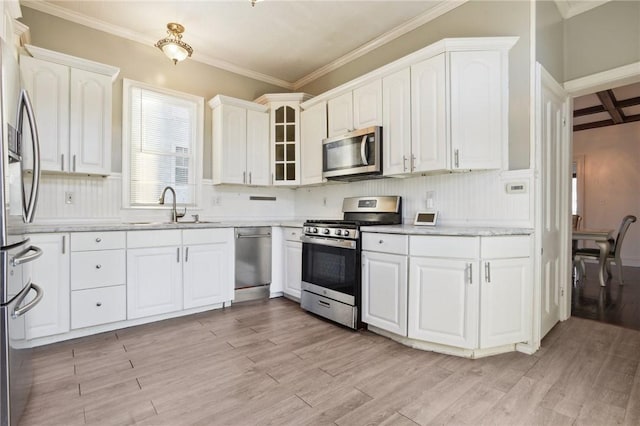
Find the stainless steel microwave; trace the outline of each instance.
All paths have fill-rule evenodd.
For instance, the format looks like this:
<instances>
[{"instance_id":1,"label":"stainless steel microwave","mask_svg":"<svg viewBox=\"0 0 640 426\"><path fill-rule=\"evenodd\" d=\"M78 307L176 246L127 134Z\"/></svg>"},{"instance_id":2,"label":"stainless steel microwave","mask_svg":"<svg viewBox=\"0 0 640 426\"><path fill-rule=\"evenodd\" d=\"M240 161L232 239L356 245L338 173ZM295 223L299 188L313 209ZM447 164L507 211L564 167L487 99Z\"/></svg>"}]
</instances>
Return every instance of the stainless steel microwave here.
<instances>
[{"instance_id":1,"label":"stainless steel microwave","mask_svg":"<svg viewBox=\"0 0 640 426\"><path fill-rule=\"evenodd\" d=\"M323 177L332 180L359 180L382 176L382 129L379 125L367 128L361 129L338 136L324 139L322 151L323 163Z\"/></svg>"}]
</instances>

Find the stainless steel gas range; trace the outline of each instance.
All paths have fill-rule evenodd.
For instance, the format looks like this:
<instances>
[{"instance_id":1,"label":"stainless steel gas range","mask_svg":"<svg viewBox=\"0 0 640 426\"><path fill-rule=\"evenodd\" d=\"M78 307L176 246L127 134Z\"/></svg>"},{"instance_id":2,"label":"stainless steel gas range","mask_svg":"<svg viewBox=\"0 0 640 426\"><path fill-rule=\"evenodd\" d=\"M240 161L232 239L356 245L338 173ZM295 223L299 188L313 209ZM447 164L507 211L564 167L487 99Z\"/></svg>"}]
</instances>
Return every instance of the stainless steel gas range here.
<instances>
[{"instance_id":1,"label":"stainless steel gas range","mask_svg":"<svg viewBox=\"0 0 640 426\"><path fill-rule=\"evenodd\" d=\"M401 196L380 196L378 197L355 197L345 198L343 202L343 220L308 220L304 225L302 264L302 286L301 305L303 309L354 329L361 328L361 242L360 233L363 227L370 225L397 224L402 223Z\"/></svg>"}]
</instances>

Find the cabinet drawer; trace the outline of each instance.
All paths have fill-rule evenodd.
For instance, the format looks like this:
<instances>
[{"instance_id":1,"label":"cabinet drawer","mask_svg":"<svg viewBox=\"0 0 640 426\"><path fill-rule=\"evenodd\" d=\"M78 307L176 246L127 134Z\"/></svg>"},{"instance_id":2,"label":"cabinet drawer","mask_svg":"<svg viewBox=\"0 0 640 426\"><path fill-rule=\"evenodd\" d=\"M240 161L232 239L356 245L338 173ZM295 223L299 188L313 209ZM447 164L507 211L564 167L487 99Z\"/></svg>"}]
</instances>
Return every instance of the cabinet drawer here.
<instances>
[{"instance_id":1,"label":"cabinet drawer","mask_svg":"<svg viewBox=\"0 0 640 426\"><path fill-rule=\"evenodd\" d=\"M216 243L232 242L234 238L234 232L233 228L209 228L207 229L199 229L183 230L182 239L183 245L209 244Z\"/></svg>"},{"instance_id":2,"label":"cabinet drawer","mask_svg":"<svg viewBox=\"0 0 640 426\"><path fill-rule=\"evenodd\" d=\"M72 251L107 250L110 249L125 249L125 231L109 231L107 232L93 232L71 233L71 243L70 247Z\"/></svg>"},{"instance_id":3,"label":"cabinet drawer","mask_svg":"<svg viewBox=\"0 0 640 426\"><path fill-rule=\"evenodd\" d=\"M410 256L438 257L443 258L466 259L475 259L479 258L480 250L479 237L436 236L411 236L409 244Z\"/></svg>"},{"instance_id":4,"label":"cabinet drawer","mask_svg":"<svg viewBox=\"0 0 640 426\"><path fill-rule=\"evenodd\" d=\"M302 235L302 228L288 227L283 227L284 239L287 241L293 241L300 242L300 238Z\"/></svg>"},{"instance_id":5,"label":"cabinet drawer","mask_svg":"<svg viewBox=\"0 0 640 426\"><path fill-rule=\"evenodd\" d=\"M133 231L127 232L127 248L159 247L166 246L176 246L181 245L181 230L155 230Z\"/></svg>"},{"instance_id":6,"label":"cabinet drawer","mask_svg":"<svg viewBox=\"0 0 640 426\"><path fill-rule=\"evenodd\" d=\"M94 251L86 252L73 252L71 255L71 289L75 290L92 288L125 284L126 276L125 262L126 258L124 249L119 250Z\"/></svg>"},{"instance_id":7,"label":"cabinet drawer","mask_svg":"<svg viewBox=\"0 0 640 426\"><path fill-rule=\"evenodd\" d=\"M481 253L483 258L511 258L530 257L530 236L497 236L495 237L481 237Z\"/></svg>"},{"instance_id":8,"label":"cabinet drawer","mask_svg":"<svg viewBox=\"0 0 640 426\"><path fill-rule=\"evenodd\" d=\"M408 253L408 236L405 235L393 234L368 233L364 232L362 238L362 250L387 253L407 255Z\"/></svg>"},{"instance_id":9,"label":"cabinet drawer","mask_svg":"<svg viewBox=\"0 0 640 426\"><path fill-rule=\"evenodd\" d=\"M73 329L92 326L107 323L124 320L126 319L126 286L124 285L109 287L72 291L71 296L71 328Z\"/></svg>"}]
</instances>

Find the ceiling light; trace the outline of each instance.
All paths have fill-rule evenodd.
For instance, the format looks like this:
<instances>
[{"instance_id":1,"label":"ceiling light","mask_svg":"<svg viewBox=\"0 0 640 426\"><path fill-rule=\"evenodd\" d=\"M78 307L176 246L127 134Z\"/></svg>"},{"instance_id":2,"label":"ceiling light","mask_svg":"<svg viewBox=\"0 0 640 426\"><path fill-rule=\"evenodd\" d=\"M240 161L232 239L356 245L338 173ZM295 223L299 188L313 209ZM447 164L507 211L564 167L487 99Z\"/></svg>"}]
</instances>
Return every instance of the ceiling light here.
<instances>
[{"instance_id":1,"label":"ceiling light","mask_svg":"<svg viewBox=\"0 0 640 426\"><path fill-rule=\"evenodd\" d=\"M193 51L192 47L186 43L182 41L182 34L185 29L181 24L175 23L167 23L167 36L156 43L155 46L162 50L168 58L172 60L176 64L181 61L192 55Z\"/></svg>"}]
</instances>

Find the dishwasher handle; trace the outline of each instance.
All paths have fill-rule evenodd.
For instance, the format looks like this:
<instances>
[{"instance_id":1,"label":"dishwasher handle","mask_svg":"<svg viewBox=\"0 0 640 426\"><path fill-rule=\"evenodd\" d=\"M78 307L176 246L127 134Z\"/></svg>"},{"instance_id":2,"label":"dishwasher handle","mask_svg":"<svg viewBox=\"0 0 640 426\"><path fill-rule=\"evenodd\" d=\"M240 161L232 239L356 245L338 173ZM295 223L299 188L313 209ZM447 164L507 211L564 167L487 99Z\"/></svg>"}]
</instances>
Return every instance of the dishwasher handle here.
<instances>
[{"instance_id":1,"label":"dishwasher handle","mask_svg":"<svg viewBox=\"0 0 640 426\"><path fill-rule=\"evenodd\" d=\"M244 238L270 238L271 236L271 232L264 234L237 234L236 237L237 239Z\"/></svg>"}]
</instances>

